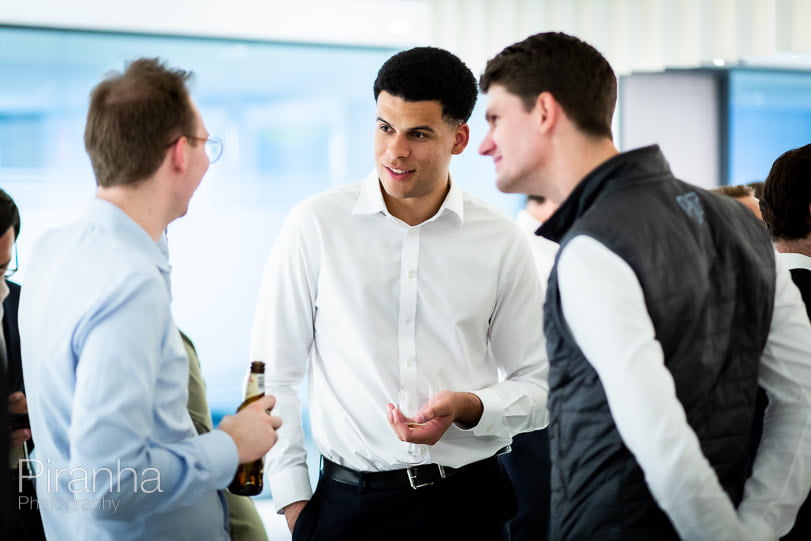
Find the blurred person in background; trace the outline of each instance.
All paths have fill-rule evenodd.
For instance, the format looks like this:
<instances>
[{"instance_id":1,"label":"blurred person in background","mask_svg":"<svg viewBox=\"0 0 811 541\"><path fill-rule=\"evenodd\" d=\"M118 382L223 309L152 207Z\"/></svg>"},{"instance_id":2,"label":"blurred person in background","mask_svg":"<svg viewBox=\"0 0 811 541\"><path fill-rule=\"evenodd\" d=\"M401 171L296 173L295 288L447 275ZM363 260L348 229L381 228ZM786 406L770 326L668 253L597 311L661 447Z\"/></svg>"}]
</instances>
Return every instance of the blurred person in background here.
<instances>
[{"instance_id":1,"label":"blurred person in background","mask_svg":"<svg viewBox=\"0 0 811 541\"><path fill-rule=\"evenodd\" d=\"M20 233L21 222L18 207L8 193L0 189L0 269L3 273L3 279L0 283L0 314L2 318L2 328L0 332L0 365L7 383L6 391L8 414L26 416L28 411L22 367L18 321L18 309L21 289L19 285L8 280L18 270L16 243ZM15 417L16 423L12 424L8 440L9 500L6 505L9 510L8 531L12 539L27 540L41 540L45 538L36 496L36 491L27 459L33 448L30 429L24 417Z\"/></svg>"}]
</instances>

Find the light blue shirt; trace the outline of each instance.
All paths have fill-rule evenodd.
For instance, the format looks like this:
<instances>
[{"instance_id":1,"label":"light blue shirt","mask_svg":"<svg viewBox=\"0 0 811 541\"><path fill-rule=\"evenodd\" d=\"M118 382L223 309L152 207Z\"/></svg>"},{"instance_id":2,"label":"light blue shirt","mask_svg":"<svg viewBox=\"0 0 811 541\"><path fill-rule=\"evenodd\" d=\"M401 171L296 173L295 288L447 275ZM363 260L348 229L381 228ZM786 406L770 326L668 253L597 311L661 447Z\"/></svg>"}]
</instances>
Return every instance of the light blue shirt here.
<instances>
[{"instance_id":1,"label":"light blue shirt","mask_svg":"<svg viewBox=\"0 0 811 541\"><path fill-rule=\"evenodd\" d=\"M48 539L139 540L228 539L226 509L221 492L235 474L238 458L235 442L221 429L197 436L187 410L188 361L170 310L169 264L165 247L153 241L145 231L116 206L97 198L79 222L46 233L38 242L29 263L19 316L24 368L32 433L37 448L31 464L36 476L38 500Z\"/></svg>"}]
</instances>

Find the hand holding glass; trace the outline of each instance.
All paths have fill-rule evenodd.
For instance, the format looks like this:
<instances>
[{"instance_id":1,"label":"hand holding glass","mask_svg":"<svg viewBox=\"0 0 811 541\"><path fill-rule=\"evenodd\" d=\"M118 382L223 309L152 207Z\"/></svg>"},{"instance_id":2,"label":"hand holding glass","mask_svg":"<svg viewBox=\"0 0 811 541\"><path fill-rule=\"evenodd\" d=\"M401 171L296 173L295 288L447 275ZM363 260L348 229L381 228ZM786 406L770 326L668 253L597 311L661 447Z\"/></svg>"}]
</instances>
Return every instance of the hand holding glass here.
<instances>
[{"instance_id":1,"label":"hand holding glass","mask_svg":"<svg viewBox=\"0 0 811 541\"><path fill-rule=\"evenodd\" d=\"M421 408L430 401L432 393L430 389L422 389L417 392L411 392L401 388L398 397L398 407L402 414L408 418L408 428L415 428L423 425L415 420ZM398 453L395 457L400 463L411 465L421 464L427 461L428 457L428 450L426 445L422 444L417 444L409 442L405 451Z\"/></svg>"}]
</instances>

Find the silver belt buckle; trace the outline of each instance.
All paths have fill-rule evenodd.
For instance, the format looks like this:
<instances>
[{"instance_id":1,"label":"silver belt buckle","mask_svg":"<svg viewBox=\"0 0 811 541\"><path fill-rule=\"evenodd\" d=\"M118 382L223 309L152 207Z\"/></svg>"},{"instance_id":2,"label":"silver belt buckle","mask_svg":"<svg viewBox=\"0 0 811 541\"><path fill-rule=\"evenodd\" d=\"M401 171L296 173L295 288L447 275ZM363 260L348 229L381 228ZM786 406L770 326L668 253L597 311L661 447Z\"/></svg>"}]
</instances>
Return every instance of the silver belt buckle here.
<instances>
[{"instance_id":1,"label":"silver belt buckle","mask_svg":"<svg viewBox=\"0 0 811 541\"><path fill-rule=\"evenodd\" d=\"M435 483L433 481L425 483L418 484L417 478L417 474L412 470L414 469L410 466L406 468L406 469L410 485L412 489L416 490L424 487L431 486ZM437 464L436 465L440 474L440 478L444 479L446 476L444 466Z\"/></svg>"}]
</instances>

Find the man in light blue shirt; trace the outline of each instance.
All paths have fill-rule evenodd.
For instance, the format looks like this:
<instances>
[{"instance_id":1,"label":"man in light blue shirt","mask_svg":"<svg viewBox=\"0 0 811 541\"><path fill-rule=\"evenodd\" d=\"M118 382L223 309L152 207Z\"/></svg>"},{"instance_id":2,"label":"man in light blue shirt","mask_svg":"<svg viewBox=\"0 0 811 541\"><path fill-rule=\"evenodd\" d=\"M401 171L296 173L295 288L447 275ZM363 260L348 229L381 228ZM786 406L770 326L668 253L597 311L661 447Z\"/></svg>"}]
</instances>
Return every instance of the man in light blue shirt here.
<instances>
[{"instance_id":1,"label":"man in light blue shirt","mask_svg":"<svg viewBox=\"0 0 811 541\"><path fill-rule=\"evenodd\" d=\"M39 500L18 505L39 505L49 539L172 539L228 539L227 511L220 491L230 483L238 465L262 457L276 441L280 419L266 414L275 404L270 395L222 422L218 429L198 437L187 411L188 362L170 310L170 269L163 233L170 222L186 213L188 204L210 163L218 157L222 146L210 137L186 87L188 72L169 69L155 60L140 59L98 85L92 93L84 140L99 185L95 200L78 222L49 232L39 240L30 262L20 313L20 333L28 391L32 433L38 444L32 464Z\"/></svg>"}]
</instances>

